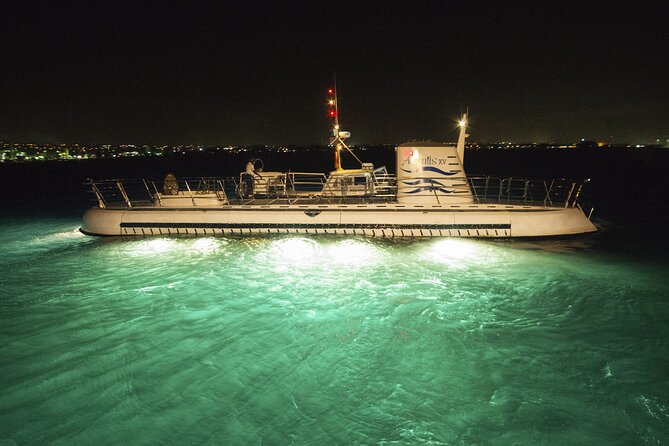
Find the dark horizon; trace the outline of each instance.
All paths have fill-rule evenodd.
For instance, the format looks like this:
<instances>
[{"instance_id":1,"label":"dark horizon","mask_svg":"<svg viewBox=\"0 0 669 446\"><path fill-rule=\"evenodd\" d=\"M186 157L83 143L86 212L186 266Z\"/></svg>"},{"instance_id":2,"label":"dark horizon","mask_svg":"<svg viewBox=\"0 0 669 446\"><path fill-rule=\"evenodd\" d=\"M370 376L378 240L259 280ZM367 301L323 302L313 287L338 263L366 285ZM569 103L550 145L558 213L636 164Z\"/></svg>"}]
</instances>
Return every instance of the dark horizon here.
<instances>
[{"instance_id":1,"label":"dark horizon","mask_svg":"<svg viewBox=\"0 0 669 446\"><path fill-rule=\"evenodd\" d=\"M214 143L201 144L183 143L172 144L168 143L155 144L151 143L135 143L131 141L118 143L79 141L60 142L40 141L24 141L0 140L0 151L7 151L12 144L16 150L21 147L35 146L36 149L54 149L58 147L74 147L103 148L107 146L113 148L141 148L145 147L173 149L182 148L227 149L256 149L260 148L275 149L284 148L299 149L328 148L329 144L325 142L302 144L268 144L264 143L244 144ZM565 141L478 141L468 139L465 143L467 148L474 148L471 146L547 146L555 148L559 146L565 148L600 148L613 147L617 148L634 147L657 147L662 148L669 147L668 141L645 143L634 141L599 141L593 140ZM458 141L448 140L421 139L398 142L374 143L361 142L348 144L351 148L370 147L396 146L407 143L433 142L456 145Z\"/></svg>"},{"instance_id":2,"label":"dark horizon","mask_svg":"<svg viewBox=\"0 0 669 446\"><path fill-rule=\"evenodd\" d=\"M666 4L649 3L619 5L604 2L539 4L528 2L498 3L472 2L328 4L273 3L173 4L159 8L132 2L109 5L32 3L13 2L3 6L3 34L0 100L6 112L0 115L0 140L120 144L267 145L307 145L327 143L326 91L336 71L342 127L352 132L351 144L387 144L419 139L454 140L457 117L469 108L471 141L570 141L588 140L656 144L669 137L666 84L668 39L662 29L669 10Z\"/></svg>"}]
</instances>

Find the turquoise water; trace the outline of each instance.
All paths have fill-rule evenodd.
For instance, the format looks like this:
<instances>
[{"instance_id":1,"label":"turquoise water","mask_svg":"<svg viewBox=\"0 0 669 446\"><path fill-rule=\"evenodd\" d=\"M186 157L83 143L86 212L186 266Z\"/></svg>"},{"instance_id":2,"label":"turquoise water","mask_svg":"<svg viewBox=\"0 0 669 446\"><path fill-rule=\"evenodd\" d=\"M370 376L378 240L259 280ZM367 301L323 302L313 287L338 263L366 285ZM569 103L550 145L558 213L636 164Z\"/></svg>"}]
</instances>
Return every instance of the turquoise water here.
<instances>
[{"instance_id":1,"label":"turquoise water","mask_svg":"<svg viewBox=\"0 0 669 446\"><path fill-rule=\"evenodd\" d=\"M0 378L0 445L53 444L293 444L298 445L353 444L669 444L669 281L666 258L646 256L643 247L630 254L609 243L606 234L574 241L515 242L459 240L387 241L359 238L286 237L276 238L189 238L123 239L85 237L77 232L79 218L4 218L0 224Z\"/></svg>"}]
</instances>

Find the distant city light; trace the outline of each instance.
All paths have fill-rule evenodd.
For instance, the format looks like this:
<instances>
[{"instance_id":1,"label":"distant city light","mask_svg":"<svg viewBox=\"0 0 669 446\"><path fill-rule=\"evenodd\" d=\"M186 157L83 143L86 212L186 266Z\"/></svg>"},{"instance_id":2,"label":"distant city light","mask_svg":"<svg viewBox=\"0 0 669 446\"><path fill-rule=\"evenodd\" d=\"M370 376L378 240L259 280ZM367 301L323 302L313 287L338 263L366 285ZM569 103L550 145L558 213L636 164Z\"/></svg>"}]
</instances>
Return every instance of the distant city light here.
<instances>
[{"instance_id":1,"label":"distant city light","mask_svg":"<svg viewBox=\"0 0 669 446\"><path fill-rule=\"evenodd\" d=\"M155 157L187 155L194 153L216 153L222 151L237 153L247 152L251 150L265 150L271 152L290 152L302 150L307 147L292 146L254 145L245 146L223 145L181 145L92 144L61 144L0 141L0 163L25 162L50 162L57 161L136 157ZM669 148L669 138L653 138L650 143L639 141L633 143L615 142L610 139L606 140L594 140L580 139L573 143L546 142L516 143L507 141L486 143L478 142L466 142L467 150L510 150L517 149L528 150L563 149L589 149L593 148L608 149L612 148L617 149ZM333 105L327 112L329 117L334 118L338 115ZM466 120L457 121L459 125L467 125ZM391 147L391 145L380 145L377 147ZM335 125L335 130L339 132L339 126Z\"/></svg>"}]
</instances>

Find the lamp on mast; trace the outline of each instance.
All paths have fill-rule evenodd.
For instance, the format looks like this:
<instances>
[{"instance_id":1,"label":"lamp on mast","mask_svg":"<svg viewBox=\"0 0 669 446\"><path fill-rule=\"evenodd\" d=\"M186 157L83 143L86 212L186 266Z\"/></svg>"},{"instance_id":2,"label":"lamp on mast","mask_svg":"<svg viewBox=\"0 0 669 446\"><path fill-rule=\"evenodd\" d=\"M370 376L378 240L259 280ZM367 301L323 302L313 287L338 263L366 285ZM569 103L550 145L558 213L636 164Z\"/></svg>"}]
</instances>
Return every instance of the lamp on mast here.
<instances>
[{"instance_id":1,"label":"lamp on mast","mask_svg":"<svg viewBox=\"0 0 669 446\"><path fill-rule=\"evenodd\" d=\"M338 102L336 88L336 80L335 82L335 87L327 89L328 97L327 103L328 105L328 115L332 120L332 132L329 145L334 147L334 165L335 171L339 171L343 170L341 164L341 151L344 147L362 166L362 163L358 157L354 154L343 140L350 137L350 132L340 130L340 126L338 118Z\"/></svg>"}]
</instances>

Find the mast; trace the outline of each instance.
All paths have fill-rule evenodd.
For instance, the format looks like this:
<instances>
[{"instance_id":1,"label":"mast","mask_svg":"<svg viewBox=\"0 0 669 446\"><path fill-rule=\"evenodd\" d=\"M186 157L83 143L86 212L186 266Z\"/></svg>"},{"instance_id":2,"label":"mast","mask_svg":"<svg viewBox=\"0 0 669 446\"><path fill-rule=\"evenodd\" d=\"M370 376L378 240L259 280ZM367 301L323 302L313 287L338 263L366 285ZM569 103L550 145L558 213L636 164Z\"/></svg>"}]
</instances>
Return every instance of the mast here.
<instances>
[{"instance_id":1,"label":"mast","mask_svg":"<svg viewBox=\"0 0 669 446\"><path fill-rule=\"evenodd\" d=\"M464 113L458 123L460 130L457 146L457 154L461 163L464 165L464 158L465 140L468 135L466 133L466 128L468 123L467 118L467 113Z\"/></svg>"},{"instance_id":2,"label":"mast","mask_svg":"<svg viewBox=\"0 0 669 446\"><path fill-rule=\"evenodd\" d=\"M332 133L330 139L329 146L334 147L334 167L335 171L342 171L343 169L341 165L341 150L346 149L362 166L362 161L358 158L346 144L343 140L350 137L350 132L346 131L341 131L338 116L338 103L336 87L336 78L334 82L334 87L328 89L328 115L331 119L332 123Z\"/></svg>"},{"instance_id":3,"label":"mast","mask_svg":"<svg viewBox=\"0 0 669 446\"><path fill-rule=\"evenodd\" d=\"M341 144L337 143L339 130L338 111L336 88L336 79L335 79L333 88L328 88L328 115L331 119L332 123L332 133L329 145L331 146L335 145L334 156L334 168L336 172L342 170L341 163L341 157L340 152L341 148Z\"/></svg>"}]
</instances>

